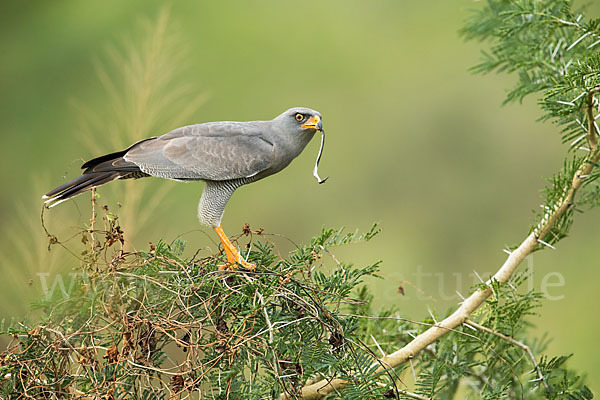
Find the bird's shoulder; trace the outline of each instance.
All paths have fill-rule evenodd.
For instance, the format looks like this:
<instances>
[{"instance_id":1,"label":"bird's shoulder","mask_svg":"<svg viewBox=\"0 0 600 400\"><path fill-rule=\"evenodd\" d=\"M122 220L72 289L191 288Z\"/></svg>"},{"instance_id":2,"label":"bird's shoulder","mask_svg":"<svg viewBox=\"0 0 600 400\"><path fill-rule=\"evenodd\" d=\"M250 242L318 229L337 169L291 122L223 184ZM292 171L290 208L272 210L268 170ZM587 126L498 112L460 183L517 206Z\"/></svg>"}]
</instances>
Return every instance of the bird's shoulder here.
<instances>
[{"instance_id":1,"label":"bird's shoulder","mask_svg":"<svg viewBox=\"0 0 600 400\"><path fill-rule=\"evenodd\" d=\"M237 121L222 121L218 122L209 122L190 125L178 128L159 137L164 140L186 137L226 138L243 137L266 137L268 132L268 127L266 121L236 122Z\"/></svg>"}]
</instances>

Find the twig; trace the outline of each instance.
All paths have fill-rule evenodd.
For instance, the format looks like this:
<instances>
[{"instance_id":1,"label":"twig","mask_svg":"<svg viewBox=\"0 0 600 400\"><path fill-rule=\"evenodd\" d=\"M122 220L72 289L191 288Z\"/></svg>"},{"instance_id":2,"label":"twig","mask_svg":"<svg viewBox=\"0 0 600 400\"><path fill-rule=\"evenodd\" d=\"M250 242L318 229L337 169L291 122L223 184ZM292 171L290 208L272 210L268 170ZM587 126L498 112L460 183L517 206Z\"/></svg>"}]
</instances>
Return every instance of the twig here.
<instances>
[{"instance_id":1,"label":"twig","mask_svg":"<svg viewBox=\"0 0 600 400\"><path fill-rule=\"evenodd\" d=\"M511 337L495 331L491 329L481 325L469 319L464 323L467 325L477 329L493 335L502 339L520 348L526 352L530 359L534 367L537 372L539 378L543 383L546 390L550 389L534 356L530 348L526 345L518 341Z\"/></svg>"},{"instance_id":2,"label":"twig","mask_svg":"<svg viewBox=\"0 0 600 400\"><path fill-rule=\"evenodd\" d=\"M399 389L398 392L403 395L407 397L413 398L419 400L431 400L431 398L420 395L404 390Z\"/></svg>"},{"instance_id":3,"label":"twig","mask_svg":"<svg viewBox=\"0 0 600 400\"><path fill-rule=\"evenodd\" d=\"M91 198L92 212L90 222L90 227L89 231L91 238L90 244L91 248L92 253L93 252L95 247L95 241L94 226L97 214L96 213L96 208L95 210L96 202L96 187L91 188Z\"/></svg>"},{"instance_id":4,"label":"twig","mask_svg":"<svg viewBox=\"0 0 600 400\"><path fill-rule=\"evenodd\" d=\"M274 339L273 330L273 326L266 310L266 304L264 298L257 288L256 293L262 305L262 310L265 317L265 320L267 324L269 332L269 341L270 345L272 343Z\"/></svg>"},{"instance_id":5,"label":"twig","mask_svg":"<svg viewBox=\"0 0 600 400\"><path fill-rule=\"evenodd\" d=\"M400 389L398 389L398 393L403 395L407 397L413 398L419 400L431 400L431 398L429 397L424 396L408 391ZM378 383L379 388L380 387L385 387L386 385L382 383Z\"/></svg>"}]
</instances>

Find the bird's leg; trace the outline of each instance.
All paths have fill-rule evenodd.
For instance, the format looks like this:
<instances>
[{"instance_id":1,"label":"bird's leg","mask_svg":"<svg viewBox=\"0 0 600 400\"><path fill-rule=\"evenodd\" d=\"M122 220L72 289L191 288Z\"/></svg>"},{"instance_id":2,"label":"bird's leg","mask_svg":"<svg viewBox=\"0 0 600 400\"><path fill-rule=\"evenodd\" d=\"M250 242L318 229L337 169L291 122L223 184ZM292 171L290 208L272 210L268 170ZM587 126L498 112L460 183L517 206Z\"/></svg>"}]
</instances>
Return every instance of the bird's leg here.
<instances>
[{"instance_id":1,"label":"bird's leg","mask_svg":"<svg viewBox=\"0 0 600 400\"><path fill-rule=\"evenodd\" d=\"M228 260L227 264L219 267L219 270L231 270L235 269L235 264L238 263L248 270L253 270L257 267L253 264L249 263L243 259L240 253L234 245L230 241L224 232L220 225L217 227L213 228L219 237L223 245Z\"/></svg>"}]
</instances>

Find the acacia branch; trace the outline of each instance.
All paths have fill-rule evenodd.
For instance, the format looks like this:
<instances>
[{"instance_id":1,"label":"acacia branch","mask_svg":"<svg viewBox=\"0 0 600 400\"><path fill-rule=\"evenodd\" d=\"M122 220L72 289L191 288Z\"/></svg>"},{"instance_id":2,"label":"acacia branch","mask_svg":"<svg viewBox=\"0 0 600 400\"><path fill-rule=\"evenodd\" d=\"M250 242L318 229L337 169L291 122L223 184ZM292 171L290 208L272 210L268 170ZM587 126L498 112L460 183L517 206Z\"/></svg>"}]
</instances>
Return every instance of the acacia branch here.
<instances>
[{"instance_id":1,"label":"acacia branch","mask_svg":"<svg viewBox=\"0 0 600 400\"><path fill-rule=\"evenodd\" d=\"M596 87L588 91L586 112L588 121L587 136L590 149L588 154L579 166L573 177L570 187L565 187L565 194L556 204L542 219L536 227L515 250L511 252L504 263L490 280L486 281L486 287L477 290L467 298L455 312L416 337L402 348L382 358L379 362L380 366L375 373L396 367L415 357L428 346L449 332L460 326L467 321L470 315L481 306L493 293L491 286L492 282L505 283L510 279L522 261L535 250L561 217L571 208L576 192L583 184L600 160L600 154L598 148L597 132L594 124L593 107L593 97L600 92L600 87ZM335 379L325 379L303 387L301 391L303 399L321 399L330 391L339 389L347 381L337 378ZM288 394L282 394L281 399L285 400L289 399Z\"/></svg>"},{"instance_id":2,"label":"acacia branch","mask_svg":"<svg viewBox=\"0 0 600 400\"><path fill-rule=\"evenodd\" d=\"M526 352L532 363L540 381L542 382L547 391L549 387L536 360L534 355L529 346L525 345L524 343L520 342L509 336L493 330L468 319L465 323L466 324L481 331L488 333L504 340L520 348Z\"/></svg>"}]
</instances>

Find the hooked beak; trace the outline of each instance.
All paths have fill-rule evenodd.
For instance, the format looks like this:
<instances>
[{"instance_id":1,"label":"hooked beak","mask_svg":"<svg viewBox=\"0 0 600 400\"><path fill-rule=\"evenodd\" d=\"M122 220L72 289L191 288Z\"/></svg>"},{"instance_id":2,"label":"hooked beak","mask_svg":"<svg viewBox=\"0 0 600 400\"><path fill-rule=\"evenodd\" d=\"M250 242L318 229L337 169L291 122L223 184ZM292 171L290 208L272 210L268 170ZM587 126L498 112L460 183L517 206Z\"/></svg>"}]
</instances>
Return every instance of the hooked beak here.
<instances>
[{"instance_id":1,"label":"hooked beak","mask_svg":"<svg viewBox=\"0 0 600 400\"><path fill-rule=\"evenodd\" d=\"M308 121L301 125L302 128L307 129L315 129L315 130L323 132L322 122L319 116L315 115L310 117Z\"/></svg>"}]
</instances>

